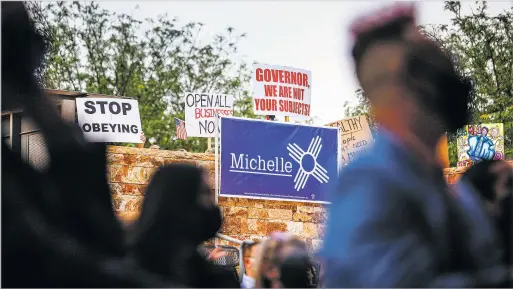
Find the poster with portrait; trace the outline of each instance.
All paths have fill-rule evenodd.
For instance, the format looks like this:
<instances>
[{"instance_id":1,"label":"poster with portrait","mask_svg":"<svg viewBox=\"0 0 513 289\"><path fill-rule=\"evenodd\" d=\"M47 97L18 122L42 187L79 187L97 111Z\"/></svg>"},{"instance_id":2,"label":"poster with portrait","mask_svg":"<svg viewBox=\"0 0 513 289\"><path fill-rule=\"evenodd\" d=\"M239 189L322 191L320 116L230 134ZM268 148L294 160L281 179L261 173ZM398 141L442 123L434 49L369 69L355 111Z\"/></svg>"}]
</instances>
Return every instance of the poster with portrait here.
<instances>
[{"instance_id":1,"label":"poster with portrait","mask_svg":"<svg viewBox=\"0 0 513 289\"><path fill-rule=\"evenodd\" d=\"M504 129L502 123L494 123L492 124L488 124L468 125L458 131L457 135L458 167L465 167L484 160L504 160Z\"/></svg>"}]
</instances>

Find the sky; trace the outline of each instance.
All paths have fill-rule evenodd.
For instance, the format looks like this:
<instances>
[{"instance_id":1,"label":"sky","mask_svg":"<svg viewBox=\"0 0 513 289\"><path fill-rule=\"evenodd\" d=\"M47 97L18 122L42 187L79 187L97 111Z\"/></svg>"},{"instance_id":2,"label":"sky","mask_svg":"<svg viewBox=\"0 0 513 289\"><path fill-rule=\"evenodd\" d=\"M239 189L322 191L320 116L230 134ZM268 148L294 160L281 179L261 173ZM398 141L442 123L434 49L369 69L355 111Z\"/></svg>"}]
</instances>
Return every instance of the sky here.
<instances>
[{"instance_id":1,"label":"sky","mask_svg":"<svg viewBox=\"0 0 513 289\"><path fill-rule=\"evenodd\" d=\"M240 42L239 49L241 56L240 61L246 61L249 65L254 62L300 68L312 71L312 91L311 114L314 118L314 123L321 125L344 118L343 107L345 101L355 102L355 91L358 87L354 72L350 51L352 41L348 33L348 27L353 19L385 5L387 1L369 1L353 2L347 1L333 2L247 2L243 1L233 2L200 2L196 1L184 2L100 2L100 6L113 12L129 14L139 19L152 18L164 13L177 18L182 24L192 21L205 23L203 39L207 40L228 27L232 27L241 33L247 33L247 37ZM444 3L440 1L418 1L419 20L420 24L451 24L451 15L443 10ZM512 5L510 1L493 1L488 3L490 12L494 15ZM463 1L463 13L470 11L473 1Z\"/></svg>"}]
</instances>

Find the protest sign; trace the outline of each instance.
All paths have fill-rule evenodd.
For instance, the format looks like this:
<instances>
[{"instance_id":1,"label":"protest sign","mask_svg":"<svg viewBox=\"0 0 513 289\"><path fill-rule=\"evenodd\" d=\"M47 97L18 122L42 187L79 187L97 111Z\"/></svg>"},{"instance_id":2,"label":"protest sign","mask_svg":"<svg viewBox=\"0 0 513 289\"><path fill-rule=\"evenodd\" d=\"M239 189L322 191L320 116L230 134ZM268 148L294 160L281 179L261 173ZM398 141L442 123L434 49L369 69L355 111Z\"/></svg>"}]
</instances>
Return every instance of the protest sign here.
<instances>
[{"instance_id":1,"label":"protest sign","mask_svg":"<svg viewBox=\"0 0 513 289\"><path fill-rule=\"evenodd\" d=\"M215 137L216 133L215 129L216 125L216 113L220 116L231 116L233 113L233 95L198 93L185 93L185 120L188 137Z\"/></svg>"},{"instance_id":2,"label":"protest sign","mask_svg":"<svg viewBox=\"0 0 513 289\"><path fill-rule=\"evenodd\" d=\"M220 196L235 197L323 203L328 202L328 192L333 186L337 179L338 169L338 133L336 128L306 126L289 123L282 123L232 118L221 118L221 179Z\"/></svg>"},{"instance_id":3,"label":"protest sign","mask_svg":"<svg viewBox=\"0 0 513 289\"><path fill-rule=\"evenodd\" d=\"M77 114L79 125L88 141L93 142L112 142L135 143L141 143L140 137L141 133L141 122L137 100L127 99L101 98L76 98Z\"/></svg>"},{"instance_id":4,"label":"protest sign","mask_svg":"<svg viewBox=\"0 0 513 289\"><path fill-rule=\"evenodd\" d=\"M258 115L269 115L288 116L305 118L310 116L311 92L311 86L312 80L310 71L288 67L259 64L253 65L253 78L254 97L253 99L254 113Z\"/></svg>"},{"instance_id":5,"label":"protest sign","mask_svg":"<svg viewBox=\"0 0 513 289\"><path fill-rule=\"evenodd\" d=\"M493 124L467 125L462 129L458 130L457 135L458 167L472 166L475 163L485 160L504 160L504 132L502 123L497 123Z\"/></svg>"},{"instance_id":6,"label":"protest sign","mask_svg":"<svg viewBox=\"0 0 513 289\"><path fill-rule=\"evenodd\" d=\"M364 114L356 117L351 117L327 124L327 126L334 127L340 127L341 131L341 156L342 164L346 165L359 154L369 149L374 142L368 122Z\"/></svg>"}]
</instances>

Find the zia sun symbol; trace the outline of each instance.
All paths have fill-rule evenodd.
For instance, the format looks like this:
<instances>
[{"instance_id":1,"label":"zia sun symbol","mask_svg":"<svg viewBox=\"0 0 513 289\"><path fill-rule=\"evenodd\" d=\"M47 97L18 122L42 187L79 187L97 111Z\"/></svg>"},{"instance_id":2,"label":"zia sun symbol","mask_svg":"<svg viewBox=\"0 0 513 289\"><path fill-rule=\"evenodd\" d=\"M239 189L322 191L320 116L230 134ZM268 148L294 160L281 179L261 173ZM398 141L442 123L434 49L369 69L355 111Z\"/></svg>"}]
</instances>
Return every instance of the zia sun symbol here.
<instances>
[{"instance_id":1,"label":"zia sun symbol","mask_svg":"<svg viewBox=\"0 0 513 289\"><path fill-rule=\"evenodd\" d=\"M290 142L287 146L287 150L289 151L289 156L293 158L300 166L295 176L294 181L294 188L296 191L303 190L310 176L312 176L317 179L321 183L327 183L329 179L327 174L327 170L317 163L317 158L321 150L322 146L321 141L323 140L318 136L311 140L310 144L307 151L305 151L295 143L290 144Z\"/></svg>"}]
</instances>

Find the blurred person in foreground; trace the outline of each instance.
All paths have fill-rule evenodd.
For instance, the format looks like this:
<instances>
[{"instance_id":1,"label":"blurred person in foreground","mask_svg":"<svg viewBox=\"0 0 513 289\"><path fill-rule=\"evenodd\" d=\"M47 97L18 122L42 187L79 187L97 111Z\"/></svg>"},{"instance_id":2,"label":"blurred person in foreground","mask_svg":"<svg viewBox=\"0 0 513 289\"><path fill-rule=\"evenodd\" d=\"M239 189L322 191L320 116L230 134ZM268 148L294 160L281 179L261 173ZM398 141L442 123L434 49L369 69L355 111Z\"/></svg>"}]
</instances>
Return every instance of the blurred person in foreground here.
<instances>
[{"instance_id":1,"label":"blurred person in foreground","mask_svg":"<svg viewBox=\"0 0 513 289\"><path fill-rule=\"evenodd\" d=\"M508 162L500 160L494 160L492 161L484 161L474 165L467 170L461 178L461 182L466 182L472 185L479 193L485 204L487 211L500 235L504 247L503 262L510 267L510 276L505 288L509 288L513 287L513 224L513 167Z\"/></svg>"},{"instance_id":2,"label":"blurred person in foreground","mask_svg":"<svg viewBox=\"0 0 513 289\"><path fill-rule=\"evenodd\" d=\"M106 178L106 144L90 144L86 142L80 129L77 125L64 122L57 113L54 103L48 100L41 90L35 77L35 70L40 67L45 52L48 47L43 36L36 31L22 2L1 2L2 17L2 111L23 108L25 115L33 121L43 135L50 159L48 170L40 172L35 169L2 141L2 287L71 287L168 287L172 285L143 270L136 264L125 259L126 249L123 245L123 231L113 212L110 191Z\"/></svg>"},{"instance_id":3,"label":"blurred person in foreground","mask_svg":"<svg viewBox=\"0 0 513 289\"><path fill-rule=\"evenodd\" d=\"M247 244L244 250L244 273L241 284L241 288L254 288L255 284L256 266L256 260L260 253L261 245L261 241L255 241L255 242Z\"/></svg>"},{"instance_id":4,"label":"blurred person in foreground","mask_svg":"<svg viewBox=\"0 0 513 289\"><path fill-rule=\"evenodd\" d=\"M259 251L259 255L256 264L255 284L254 288L311 288L315 287L316 281L316 277L314 274L313 266L305 243L298 238L281 232L274 232L268 239L264 240Z\"/></svg>"},{"instance_id":5,"label":"blurred person in foreground","mask_svg":"<svg viewBox=\"0 0 513 289\"><path fill-rule=\"evenodd\" d=\"M159 168L152 178L146 190L140 217L129 229L128 244L131 252L131 256L147 270L154 274L174 280L189 287L198 288L238 288L240 285L235 275L231 272L213 264L201 256L198 247L206 241L215 237L222 224L221 212L212 197L212 192L206 182L205 175L201 169L187 164L173 164Z\"/></svg>"},{"instance_id":6,"label":"blurred person in foreground","mask_svg":"<svg viewBox=\"0 0 513 289\"><path fill-rule=\"evenodd\" d=\"M414 5L402 2L373 15L357 20L352 27L355 42L352 52L355 62L356 74L380 126L374 148L341 171L338 188L333 191L322 257L325 268L325 287L458 287L495 286L505 278L506 270L501 265L494 232L478 199L469 189L458 187L458 194L450 194L436 157L436 143L445 132L453 133L469 122L469 103L473 97L471 83L458 75L450 58L434 43L422 35L416 26ZM469 202L460 202L459 195L464 195Z\"/></svg>"}]
</instances>

